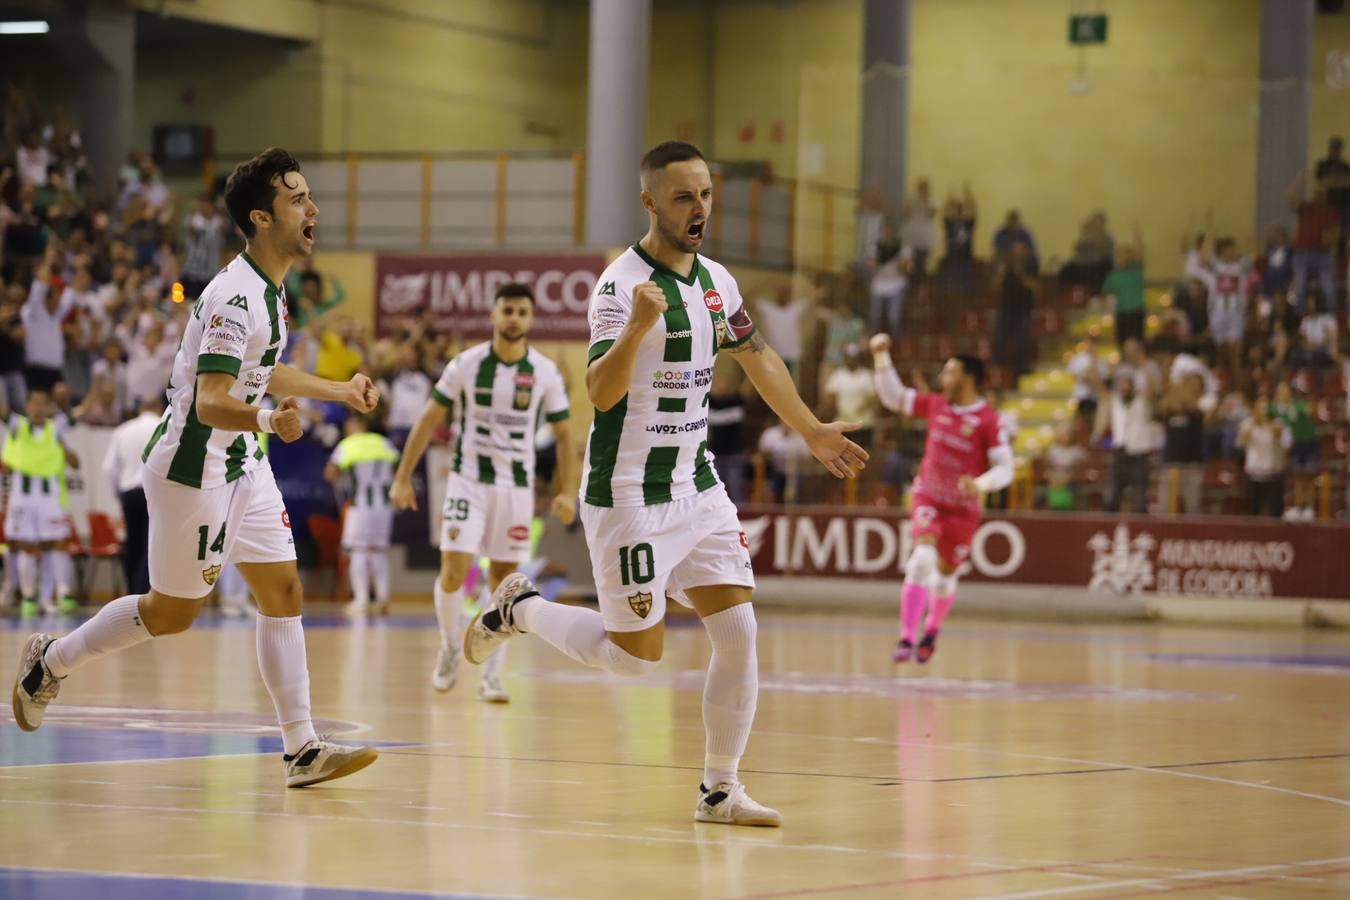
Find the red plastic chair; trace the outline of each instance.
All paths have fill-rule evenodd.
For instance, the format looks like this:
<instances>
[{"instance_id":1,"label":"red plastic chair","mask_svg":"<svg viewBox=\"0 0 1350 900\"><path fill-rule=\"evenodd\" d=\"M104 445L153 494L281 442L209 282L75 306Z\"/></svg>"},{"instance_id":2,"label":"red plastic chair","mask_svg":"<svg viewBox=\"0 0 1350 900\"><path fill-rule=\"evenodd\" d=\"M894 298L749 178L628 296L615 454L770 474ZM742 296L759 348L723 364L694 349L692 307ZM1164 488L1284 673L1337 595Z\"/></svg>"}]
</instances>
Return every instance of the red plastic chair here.
<instances>
[{"instance_id":1,"label":"red plastic chair","mask_svg":"<svg viewBox=\"0 0 1350 900\"><path fill-rule=\"evenodd\" d=\"M100 563L112 564L113 571L113 583L119 595L127 591L122 563L124 548L111 518L107 513L91 510L88 515L89 527L89 542L81 547L85 563L81 568L80 581L81 594L87 597L87 588L93 581L95 567Z\"/></svg>"},{"instance_id":2,"label":"red plastic chair","mask_svg":"<svg viewBox=\"0 0 1350 900\"><path fill-rule=\"evenodd\" d=\"M319 514L311 514L307 519L307 524L310 534L316 544L319 570L331 570L333 574L328 597L329 601L342 599L339 593L344 582L345 568L345 560L341 548L342 523L339 519Z\"/></svg>"}]
</instances>

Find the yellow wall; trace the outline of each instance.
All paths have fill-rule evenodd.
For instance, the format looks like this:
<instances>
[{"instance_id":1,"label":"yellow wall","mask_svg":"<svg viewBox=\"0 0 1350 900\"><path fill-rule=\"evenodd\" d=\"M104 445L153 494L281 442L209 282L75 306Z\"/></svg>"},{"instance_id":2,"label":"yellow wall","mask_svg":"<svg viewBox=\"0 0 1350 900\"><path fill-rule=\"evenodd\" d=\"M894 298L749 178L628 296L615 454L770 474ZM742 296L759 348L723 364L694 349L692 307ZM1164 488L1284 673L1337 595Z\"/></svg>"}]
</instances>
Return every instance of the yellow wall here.
<instances>
[{"instance_id":1,"label":"yellow wall","mask_svg":"<svg viewBox=\"0 0 1350 900\"><path fill-rule=\"evenodd\" d=\"M1191 213L1212 205L1219 228L1246 238L1251 233L1254 204L1259 0L1112 0L1094 5L1110 15L1108 44L1076 51L1066 41L1069 4L1029 0L914 0L914 24L910 176L928 175L941 194L970 179L980 206L979 243L986 248L1006 209L1016 206L1036 234L1043 258L1069 253L1081 221L1094 207L1105 210L1118 239L1128 235L1130 221L1137 220L1144 230L1151 275L1174 274L1180 266L1176 245ZM1069 90L1081 58L1088 91L1078 95Z\"/></svg>"},{"instance_id":2,"label":"yellow wall","mask_svg":"<svg viewBox=\"0 0 1350 900\"><path fill-rule=\"evenodd\" d=\"M1350 88L1334 88L1327 85L1327 56L1332 50L1350 54L1350 15L1318 15L1315 20L1310 97L1309 149L1310 163L1324 157L1328 139L1335 134L1350 140Z\"/></svg>"},{"instance_id":3,"label":"yellow wall","mask_svg":"<svg viewBox=\"0 0 1350 900\"><path fill-rule=\"evenodd\" d=\"M188 19L209 24L296 40L313 40L319 36L319 3L315 0L134 0L133 5L139 9L153 14Z\"/></svg>"}]
</instances>

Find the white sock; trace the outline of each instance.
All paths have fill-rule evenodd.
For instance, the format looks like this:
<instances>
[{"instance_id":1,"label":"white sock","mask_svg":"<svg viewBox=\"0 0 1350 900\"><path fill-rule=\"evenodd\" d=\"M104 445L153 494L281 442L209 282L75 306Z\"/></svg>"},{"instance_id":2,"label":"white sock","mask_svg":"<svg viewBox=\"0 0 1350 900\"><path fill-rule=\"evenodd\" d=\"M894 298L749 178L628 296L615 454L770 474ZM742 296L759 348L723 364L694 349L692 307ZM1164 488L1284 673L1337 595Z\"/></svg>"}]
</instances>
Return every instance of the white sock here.
<instances>
[{"instance_id":1,"label":"white sock","mask_svg":"<svg viewBox=\"0 0 1350 900\"><path fill-rule=\"evenodd\" d=\"M139 611L140 594L118 598L108 603L93 617L68 634L57 639L48 646L44 658L50 671L58 678L63 678L79 667L100 656L125 649L152 638L142 621Z\"/></svg>"},{"instance_id":2,"label":"white sock","mask_svg":"<svg viewBox=\"0 0 1350 900\"><path fill-rule=\"evenodd\" d=\"M38 586L38 557L28 552L21 551L16 554L18 558L17 563L18 576L22 599L27 600L36 598Z\"/></svg>"},{"instance_id":3,"label":"white sock","mask_svg":"<svg viewBox=\"0 0 1350 900\"><path fill-rule=\"evenodd\" d=\"M367 554L365 550L358 549L350 551L349 572L349 578L354 605L363 607L370 604L369 587L370 582L367 561Z\"/></svg>"},{"instance_id":4,"label":"white sock","mask_svg":"<svg viewBox=\"0 0 1350 900\"><path fill-rule=\"evenodd\" d=\"M70 554L65 551L48 551L53 559L53 569L58 599L71 596L71 587L73 583L73 564Z\"/></svg>"},{"instance_id":5,"label":"white sock","mask_svg":"<svg viewBox=\"0 0 1350 900\"><path fill-rule=\"evenodd\" d=\"M257 617L256 644L260 673L274 704L281 729L286 755L294 755L306 743L316 737L310 712L309 678L305 640L301 617L268 617L259 612Z\"/></svg>"},{"instance_id":6,"label":"white sock","mask_svg":"<svg viewBox=\"0 0 1350 900\"><path fill-rule=\"evenodd\" d=\"M742 603L703 619L712 647L712 656L707 675L702 705L706 736L704 783L709 789L720 783L737 783L739 761L745 750L757 706L758 674L756 647L757 624L752 604Z\"/></svg>"},{"instance_id":7,"label":"white sock","mask_svg":"<svg viewBox=\"0 0 1350 900\"><path fill-rule=\"evenodd\" d=\"M388 603L390 592L390 580L388 551L384 549L367 551L368 565L373 583L375 601L380 604Z\"/></svg>"},{"instance_id":8,"label":"white sock","mask_svg":"<svg viewBox=\"0 0 1350 900\"><path fill-rule=\"evenodd\" d=\"M39 599L42 606L47 607L54 604L56 585L55 551L44 551L38 560L39 570Z\"/></svg>"},{"instance_id":9,"label":"white sock","mask_svg":"<svg viewBox=\"0 0 1350 900\"><path fill-rule=\"evenodd\" d=\"M658 666L657 662L639 659L633 656L609 640L601 614L593 610L549 602L539 597L531 597L516 603L513 609L513 620L522 632L533 633L574 660L615 674L633 676L645 674Z\"/></svg>"},{"instance_id":10,"label":"white sock","mask_svg":"<svg viewBox=\"0 0 1350 900\"><path fill-rule=\"evenodd\" d=\"M481 680L497 679L507 654L508 647L510 642L505 642L489 655L482 667Z\"/></svg>"},{"instance_id":11,"label":"white sock","mask_svg":"<svg viewBox=\"0 0 1350 900\"><path fill-rule=\"evenodd\" d=\"M463 629L461 621L463 614L463 592L462 588L447 592L442 586L438 576L434 586L434 606L442 644L450 646L457 646L457 641L461 638Z\"/></svg>"}]
</instances>

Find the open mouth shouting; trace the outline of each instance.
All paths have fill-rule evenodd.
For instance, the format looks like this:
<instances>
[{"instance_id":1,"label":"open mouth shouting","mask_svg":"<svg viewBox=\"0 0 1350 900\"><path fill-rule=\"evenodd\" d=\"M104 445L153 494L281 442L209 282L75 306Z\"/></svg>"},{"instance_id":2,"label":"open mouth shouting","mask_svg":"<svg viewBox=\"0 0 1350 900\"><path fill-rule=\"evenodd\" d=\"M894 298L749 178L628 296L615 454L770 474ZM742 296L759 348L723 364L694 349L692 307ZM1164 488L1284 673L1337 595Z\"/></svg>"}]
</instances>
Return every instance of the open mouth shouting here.
<instances>
[{"instance_id":1,"label":"open mouth shouting","mask_svg":"<svg viewBox=\"0 0 1350 900\"><path fill-rule=\"evenodd\" d=\"M311 222L304 225L301 232L302 238L306 245L312 247L314 243L315 239L316 223Z\"/></svg>"},{"instance_id":2,"label":"open mouth shouting","mask_svg":"<svg viewBox=\"0 0 1350 900\"><path fill-rule=\"evenodd\" d=\"M697 220L688 226L686 230L686 237L690 244L696 246L701 245L704 239L706 224L706 220Z\"/></svg>"}]
</instances>

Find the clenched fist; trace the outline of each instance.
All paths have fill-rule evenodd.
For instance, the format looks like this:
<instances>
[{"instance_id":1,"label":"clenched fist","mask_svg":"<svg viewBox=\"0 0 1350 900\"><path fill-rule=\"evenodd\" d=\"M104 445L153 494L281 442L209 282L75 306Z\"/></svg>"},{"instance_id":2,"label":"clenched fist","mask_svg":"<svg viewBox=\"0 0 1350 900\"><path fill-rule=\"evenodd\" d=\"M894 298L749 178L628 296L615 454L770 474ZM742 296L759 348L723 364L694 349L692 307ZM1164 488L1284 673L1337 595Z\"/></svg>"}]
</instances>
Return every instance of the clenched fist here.
<instances>
[{"instance_id":1,"label":"clenched fist","mask_svg":"<svg viewBox=\"0 0 1350 900\"><path fill-rule=\"evenodd\" d=\"M395 509L406 510L417 510L417 505L415 491L411 479L396 477L389 490L389 496L391 503Z\"/></svg>"},{"instance_id":2,"label":"clenched fist","mask_svg":"<svg viewBox=\"0 0 1350 900\"><path fill-rule=\"evenodd\" d=\"M345 394L343 402L356 411L363 414L371 412L378 403L380 395L379 390L367 375L355 374L345 386Z\"/></svg>"},{"instance_id":3,"label":"clenched fist","mask_svg":"<svg viewBox=\"0 0 1350 900\"><path fill-rule=\"evenodd\" d=\"M299 401L292 397L288 397L283 399L273 412L270 421L274 432L282 441L288 443L293 442L303 435L303 429L299 412Z\"/></svg>"},{"instance_id":4,"label":"clenched fist","mask_svg":"<svg viewBox=\"0 0 1350 900\"><path fill-rule=\"evenodd\" d=\"M879 356L888 353L892 345L891 337L887 334L883 333L879 333L872 336L868 344L870 352L875 356Z\"/></svg>"},{"instance_id":5,"label":"clenched fist","mask_svg":"<svg viewBox=\"0 0 1350 900\"><path fill-rule=\"evenodd\" d=\"M643 333L650 329L664 314L668 308L665 296L660 287L653 282L643 282L634 286L632 294L632 314L629 322Z\"/></svg>"}]
</instances>

